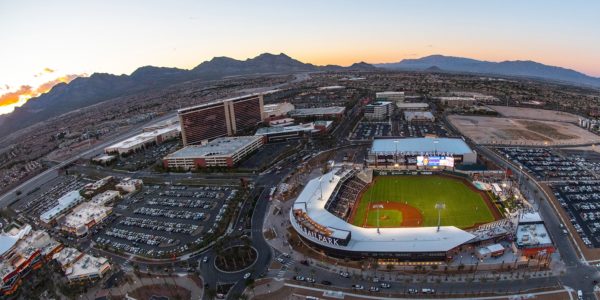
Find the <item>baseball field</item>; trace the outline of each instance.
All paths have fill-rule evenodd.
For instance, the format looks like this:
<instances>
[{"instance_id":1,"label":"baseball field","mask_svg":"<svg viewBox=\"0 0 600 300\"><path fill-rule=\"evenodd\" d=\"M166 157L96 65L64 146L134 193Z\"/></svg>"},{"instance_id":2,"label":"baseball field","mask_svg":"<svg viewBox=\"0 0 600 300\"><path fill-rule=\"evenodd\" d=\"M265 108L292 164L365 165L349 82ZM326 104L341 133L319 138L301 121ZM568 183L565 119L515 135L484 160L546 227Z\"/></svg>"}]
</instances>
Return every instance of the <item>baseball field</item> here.
<instances>
[{"instance_id":1,"label":"baseball field","mask_svg":"<svg viewBox=\"0 0 600 300\"><path fill-rule=\"evenodd\" d=\"M445 176L434 175L426 176L378 176L362 195L350 218L350 222L356 226L367 227L420 227L437 226L438 220L438 211L435 204L442 203L441 216L441 226L455 226L463 229L490 222L500 218L499 214L491 203L473 187L461 179Z\"/></svg>"}]
</instances>

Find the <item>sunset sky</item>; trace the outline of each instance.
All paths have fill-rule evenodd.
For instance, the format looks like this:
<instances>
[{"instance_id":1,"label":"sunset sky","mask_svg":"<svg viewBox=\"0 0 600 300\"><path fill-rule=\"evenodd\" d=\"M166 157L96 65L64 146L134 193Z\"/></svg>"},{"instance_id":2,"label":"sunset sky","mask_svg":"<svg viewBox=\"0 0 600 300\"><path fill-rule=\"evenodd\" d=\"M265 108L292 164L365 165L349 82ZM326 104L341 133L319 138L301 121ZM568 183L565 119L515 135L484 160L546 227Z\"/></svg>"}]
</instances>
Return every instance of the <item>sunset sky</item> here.
<instances>
[{"instance_id":1,"label":"sunset sky","mask_svg":"<svg viewBox=\"0 0 600 300\"><path fill-rule=\"evenodd\" d=\"M278 53L283 52L304 62L347 65L359 61L374 63L391 62L434 54L461 56L492 61L513 60L534 60L542 63L570 68L595 76L600 76L600 1L316 1L25 1L0 1L1 50L0 55L0 96L0 106L16 99L5 94L26 91L34 94L41 91L40 85L68 80L77 76L99 72L129 74L138 67L148 65L190 68L215 56L228 56L242 60L265 52Z\"/></svg>"}]
</instances>

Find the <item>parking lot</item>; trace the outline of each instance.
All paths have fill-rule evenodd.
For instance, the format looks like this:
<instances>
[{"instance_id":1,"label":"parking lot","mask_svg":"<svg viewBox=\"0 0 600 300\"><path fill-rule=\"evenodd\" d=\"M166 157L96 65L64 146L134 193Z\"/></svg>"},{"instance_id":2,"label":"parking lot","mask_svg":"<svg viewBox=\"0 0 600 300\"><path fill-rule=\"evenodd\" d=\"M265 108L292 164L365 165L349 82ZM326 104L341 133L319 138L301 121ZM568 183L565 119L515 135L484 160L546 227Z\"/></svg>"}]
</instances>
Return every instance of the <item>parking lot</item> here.
<instances>
[{"instance_id":1,"label":"parking lot","mask_svg":"<svg viewBox=\"0 0 600 300\"><path fill-rule=\"evenodd\" d=\"M555 195L561 205L568 213L570 221L586 245L591 248L596 248L600 247L600 186L596 183L591 183L572 182L563 184L555 184L551 185Z\"/></svg>"},{"instance_id":2,"label":"parking lot","mask_svg":"<svg viewBox=\"0 0 600 300\"><path fill-rule=\"evenodd\" d=\"M577 155L562 156L548 149L540 148L521 148L512 147L508 148L499 148L498 151L510 159L522 165L524 169L535 175L538 180L551 181L571 181L594 180L597 178L591 173L600 171L600 163L588 160L581 156Z\"/></svg>"},{"instance_id":3,"label":"parking lot","mask_svg":"<svg viewBox=\"0 0 600 300\"><path fill-rule=\"evenodd\" d=\"M600 247L600 236L598 232L600 228L600 187L597 176L600 169L600 163L599 156L580 151L553 150L542 148L511 148L498 148L501 154L522 165L524 170L530 172L539 180L548 182L556 198L568 215L571 223L587 247L594 248Z\"/></svg>"},{"instance_id":4,"label":"parking lot","mask_svg":"<svg viewBox=\"0 0 600 300\"><path fill-rule=\"evenodd\" d=\"M211 238L224 220L227 209L237 194L237 188L214 186L200 187L159 185L144 186L142 190L130 198L125 199L114 208L114 212L117 217L93 231L94 241L98 244L114 250L150 257L168 257L187 250L194 245L200 245Z\"/></svg>"},{"instance_id":5,"label":"parking lot","mask_svg":"<svg viewBox=\"0 0 600 300\"><path fill-rule=\"evenodd\" d=\"M161 160L166 155L175 151L182 146L179 140L173 140L175 141L170 141L157 145L152 146L144 150L136 152L123 156L118 157L117 160L112 167L120 170L135 171L144 169L153 166L156 162Z\"/></svg>"},{"instance_id":6,"label":"parking lot","mask_svg":"<svg viewBox=\"0 0 600 300\"><path fill-rule=\"evenodd\" d=\"M423 137L427 135L435 135L441 137L447 136L447 132L445 128L440 124L435 122L415 122L411 123L401 119L394 119L392 123L393 123L393 133L395 136L406 137Z\"/></svg>"},{"instance_id":7,"label":"parking lot","mask_svg":"<svg viewBox=\"0 0 600 300\"><path fill-rule=\"evenodd\" d=\"M392 126L387 122L370 122L361 121L357 125L352 133L351 140L370 140L375 137L392 136Z\"/></svg>"},{"instance_id":8,"label":"parking lot","mask_svg":"<svg viewBox=\"0 0 600 300\"><path fill-rule=\"evenodd\" d=\"M81 189L84 185L94 181L81 179L76 176L70 175L56 177L28 195L22 195L22 199L10 206L18 213L24 213L33 219L37 219L42 213L58 204L57 200L65 194L71 191Z\"/></svg>"},{"instance_id":9,"label":"parking lot","mask_svg":"<svg viewBox=\"0 0 600 300\"><path fill-rule=\"evenodd\" d=\"M257 151L249 157L243 160L238 166L239 168L244 169L254 169L259 170L265 168L275 161L282 155L291 150L296 146L299 141L290 141L288 142L282 142L265 144Z\"/></svg>"}]
</instances>

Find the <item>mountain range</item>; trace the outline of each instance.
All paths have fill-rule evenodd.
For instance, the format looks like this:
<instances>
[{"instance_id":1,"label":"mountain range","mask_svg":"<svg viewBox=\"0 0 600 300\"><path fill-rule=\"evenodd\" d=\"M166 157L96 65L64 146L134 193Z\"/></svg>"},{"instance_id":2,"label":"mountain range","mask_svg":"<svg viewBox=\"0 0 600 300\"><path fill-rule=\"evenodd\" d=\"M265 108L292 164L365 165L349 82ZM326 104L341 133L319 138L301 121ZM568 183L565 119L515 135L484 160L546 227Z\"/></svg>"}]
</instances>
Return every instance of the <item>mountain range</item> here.
<instances>
[{"instance_id":1,"label":"mountain range","mask_svg":"<svg viewBox=\"0 0 600 300\"><path fill-rule=\"evenodd\" d=\"M34 124L68 112L114 98L129 95L151 89L163 88L170 85L192 80L213 80L236 75L291 73L297 72L353 70L358 71L376 69L367 63L357 63L347 67L333 65L323 66L317 66L296 60L284 54L273 54L265 53L256 57L242 61L226 57L216 57L209 61L203 62L191 70L172 68L148 66L140 67L129 75L117 75L102 73L95 73L88 77L77 78L67 84L63 83L56 85L48 92L37 97L31 99L24 105L15 109L12 113L0 116L0 136L5 135Z\"/></svg>"},{"instance_id":2,"label":"mountain range","mask_svg":"<svg viewBox=\"0 0 600 300\"><path fill-rule=\"evenodd\" d=\"M95 73L88 77L77 78L67 84L63 83L55 86L48 92L30 100L10 114L0 115L0 137L34 124L68 112L114 98L153 89L158 89L190 80L213 80L236 75L265 74L282 74L298 72L331 71L371 71L384 69L395 70L414 70L432 72L456 72L527 77L558 81L578 85L600 87L600 78L593 77L568 69L545 65L531 61L518 61L490 62L458 57L434 55L416 59L406 59L399 62L373 65L361 62L345 67L334 65L318 66L308 63L303 63L284 54L273 54L265 53L249 59L241 60L225 57L217 57L202 63L190 70L163 67L145 66L139 68L129 75L116 75L104 73Z\"/></svg>"},{"instance_id":3,"label":"mountain range","mask_svg":"<svg viewBox=\"0 0 600 300\"><path fill-rule=\"evenodd\" d=\"M546 65L532 61L510 61L494 62L478 60L467 58L438 55L433 55L415 59L405 59L396 63L375 64L376 67L394 70L430 71L441 72L454 72L497 75L543 79L577 85L596 87L600 87L600 78L590 76L573 70L560 67Z\"/></svg>"}]
</instances>

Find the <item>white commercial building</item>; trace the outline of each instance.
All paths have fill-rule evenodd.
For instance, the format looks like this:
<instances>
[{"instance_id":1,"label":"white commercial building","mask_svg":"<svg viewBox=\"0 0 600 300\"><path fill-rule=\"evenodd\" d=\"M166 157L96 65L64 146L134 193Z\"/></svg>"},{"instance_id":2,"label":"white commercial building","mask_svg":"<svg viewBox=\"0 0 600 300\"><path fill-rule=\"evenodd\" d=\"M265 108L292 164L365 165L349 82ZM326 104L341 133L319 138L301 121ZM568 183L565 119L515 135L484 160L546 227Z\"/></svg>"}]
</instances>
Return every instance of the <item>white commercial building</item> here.
<instances>
[{"instance_id":1,"label":"white commercial building","mask_svg":"<svg viewBox=\"0 0 600 300\"><path fill-rule=\"evenodd\" d=\"M167 140L175 138L179 136L181 130L179 124L174 124L169 126L160 128L150 131L146 131L120 142L107 147L104 150L106 154L116 153L121 155L133 152L154 144L159 144Z\"/></svg>"},{"instance_id":2,"label":"white commercial building","mask_svg":"<svg viewBox=\"0 0 600 300\"><path fill-rule=\"evenodd\" d=\"M165 168L171 168L189 170L193 170L206 167L232 167L249 154L257 150L264 144L265 138L262 136L240 136L238 137L226 137L218 138L204 145L193 145L185 147L164 157L163 164Z\"/></svg>"},{"instance_id":3,"label":"white commercial building","mask_svg":"<svg viewBox=\"0 0 600 300\"><path fill-rule=\"evenodd\" d=\"M60 252L56 253L53 258L57 261L63 271L69 282L78 282L102 278L111 268L109 261L103 257L95 257L81 252L73 248L63 248Z\"/></svg>"},{"instance_id":4,"label":"white commercial building","mask_svg":"<svg viewBox=\"0 0 600 300\"><path fill-rule=\"evenodd\" d=\"M399 110L422 110L426 110L429 108L429 104L425 103L410 103L406 102L404 103L400 103L396 105Z\"/></svg>"},{"instance_id":5,"label":"white commercial building","mask_svg":"<svg viewBox=\"0 0 600 300\"><path fill-rule=\"evenodd\" d=\"M72 191L62 196L62 197L57 200L58 204L46 211L40 215L40 220L45 223L49 223L62 215L67 212L80 203L85 199L81 196L79 191Z\"/></svg>"},{"instance_id":6,"label":"white commercial building","mask_svg":"<svg viewBox=\"0 0 600 300\"><path fill-rule=\"evenodd\" d=\"M365 109L364 118L371 120L380 120L385 119L391 116L393 112L393 107L392 102L386 101L379 101L366 105Z\"/></svg>"},{"instance_id":7,"label":"white commercial building","mask_svg":"<svg viewBox=\"0 0 600 300\"><path fill-rule=\"evenodd\" d=\"M125 178L114 187L125 192L130 193L140 189L143 183L144 182L140 179Z\"/></svg>"},{"instance_id":8,"label":"white commercial building","mask_svg":"<svg viewBox=\"0 0 600 300\"><path fill-rule=\"evenodd\" d=\"M404 119L409 122L434 122L435 118L431 112L425 111L403 111Z\"/></svg>"},{"instance_id":9,"label":"white commercial building","mask_svg":"<svg viewBox=\"0 0 600 300\"><path fill-rule=\"evenodd\" d=\"M345 107L337 106L333 106L329 107L323 107L311 108L295 109L289 112L289 116L299 118L318 117L337 118L341 118L345 111Z\"/></svg>"},{"instance_id":10,"label":"white commercial building","mask_svg":"<svg viewBox=\"0 0 600 300\"><path fill-rule=\"evenodd\" d=\"M392 91L386 91L384 92L380 92L376 93L376 101L388 101L398 105L404 102L405 100L405 94L404 92Z\"/></svg>"},{"instance_id":11,"label":"white commercial building","mask_svg":"<svg viewBox=\"0 0 600 300\"><path fill-rule=\"evenodd\" d=\"M473 106L476 100L475 98L471 97L437 97L436 99L443 105L447 107L469 107Z\"/></svg>"},{"instance_id":12,"label":"white commercial building","mask_svg":"<svg viewBox=\"0 0 600 300\"><path fill-rule=\"evenodd\" d=\"M284 116L295 108L294 105L288 102L284 102L282 103L270 104L264 105L263 118L264 119L268 119L277 117Z\"/></svg>"}]
</instances>

